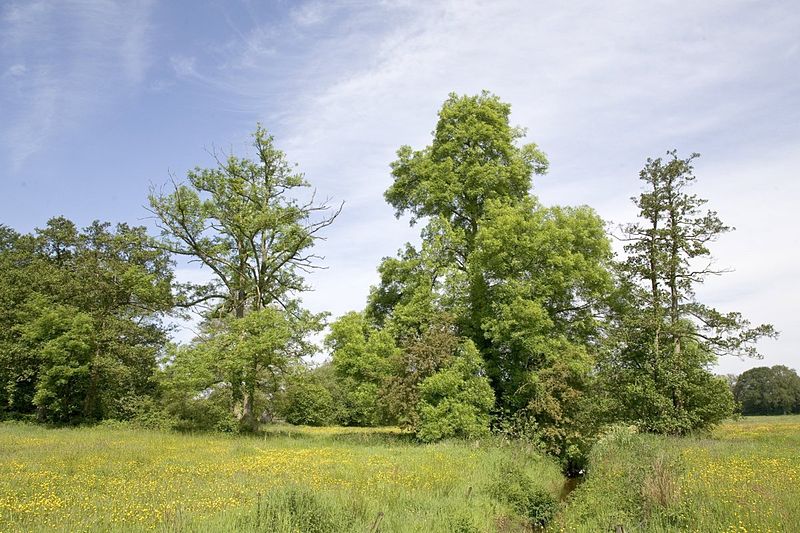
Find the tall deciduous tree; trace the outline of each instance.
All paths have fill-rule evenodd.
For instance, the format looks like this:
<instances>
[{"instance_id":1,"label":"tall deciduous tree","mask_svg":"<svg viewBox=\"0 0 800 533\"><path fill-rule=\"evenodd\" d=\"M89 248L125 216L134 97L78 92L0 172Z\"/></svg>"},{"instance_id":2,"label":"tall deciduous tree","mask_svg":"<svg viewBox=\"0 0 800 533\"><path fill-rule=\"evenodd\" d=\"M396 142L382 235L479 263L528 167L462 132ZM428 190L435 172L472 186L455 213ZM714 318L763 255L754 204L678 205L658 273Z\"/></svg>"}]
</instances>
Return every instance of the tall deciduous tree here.
<instances>
[{"instance_id":1,"label":"tall deciduous tree","mask_svg":"<svg viewBox=\"0 0 800 533\"><path fill-rule=\"evenodd\" d=\"M432 319L444 312L454 317L456 335L471 339L481 355L503 417L524 409L545 424L572 425L577 418L569 412L579 391L558 389L555 382L570 373L569 386L582 386L592 367L591 353L598 340L597 314L601 299L611 284L607 266L612 252L601 221L590 208L545 208L530 194L531 178L547 171L547 157L533 144L521 144L525 131L509 124L510 106L487 92L474 96L451 95L443 105L430 146L416 151L404 145L392 166L393 184L384 195L399 215L410 214L412 224L426 218L419 250L408 245L398 258L386 258L379 268L382 283L372 291L366 315L393 330L401 344L425 334ZM556 431L553 447L562 451L567 447L566 431ZM561 377L555 378L552 369L558 366Z\"/></svg>"},{"instance_id":2,"label":"tall deciduous tree","mask_svg":"<svg viewBox=\"0 0 800 533\"><path fill-rule=\"evenodd\" d=\"M511 107L496 96L484 91L478 96L459 96L452 93L442 106L431 145L417 152L407 145L397 151L398 159L391 164L394 181L385 194L386 201L395 208L397 216L410 212L412 225L420 218L429 218L429 225L423 232L426 241L437 243L442 265L440 278L447 267L467 273L468 263L488 202L498 200L513 204L528 197L532 174L544 174L549 166L545 154L533 143L518 145L525 134L525 129L511 126L509 120ZM480 333L481 301L484 297L485 287L481 276L464 279L470 295L466 302L470 314L461 326L467 329L479 347L484 346Z\"/></svg>"},{"instance_id":3,"label":"tall deciduous tree","mask_svg":"<svg viewBox=\"0 0 800 533\"><path fill-rule=\"evenodd\" d=\"M687 190L695 180L693 165L698 153L681 160L675 151L669 151L666 158L649 159L639 175L647 190L634 199L641 221L624 227L628 258L621 268L621 298L618 303L617 353L611 357L610 370L621 390L638 391L632 396L620 395L630 403L628 409L644 413L643 424L650 429L680 433L715 422L726 415L731 406L727 387L709 374L707 368L718 356L728 354L756 356L755 340L777 335L771 325L752 326L738 312L722 313L696 300L695 289L709 276L723 273L713 267L708 245L720 235L730 230L713 211L703 211L705 201ZM709 410L708 405L718 405L719 409ZM618 382L626 375L627 383Z\"/></svg>"},{"instance_id":4,"label":"tall deciduous tree","mask_svg":"<svg viewBox=\"0 0 800 533\"><path fill-rule=\"evenodd\" d=\"M152 191L149 198L151 210L162 233L162 245L172 253L202 264L213 272L213 281L208 285L191 287L182 304L188 306L211 302L213 312L207 316L244 318L246 314L259 312L267 308L281 308L289 317L302 318L296 295L307 289L303 274L320 267L319 258L312 249L322 230L334 222L342 207L331 208L327 201L318 202L313 191L302 201L298 195L310 186L286 159L284 153L276 148L272 137L259 125L253 135L256 159L240 158L233 155L217 159L217 167L205 169L198 168L188 173L188 183L173 183L171 192ZM244 425L252 426L256 420L253 374L243 367L258 366L259 355L254 351L247 362L237 354L234 359L242 363L241 378L245 378L242 417ZM301 322L309 324L307 315Z\"/></svg>"},{"instance_id":5,"label":"tall deciduous tree","mask_svg":"<svg viewBox=\"0 0 800 533\"><path fill-rule=\"evenodd\" d=\"M733 390L736 401L741 405L742 415L770 415L796 413L800 412L800 378L794 370L782 365L777 365L772 367L761 367L753 368L742 373L737 379Z\"/></svg>"}]
</instances>

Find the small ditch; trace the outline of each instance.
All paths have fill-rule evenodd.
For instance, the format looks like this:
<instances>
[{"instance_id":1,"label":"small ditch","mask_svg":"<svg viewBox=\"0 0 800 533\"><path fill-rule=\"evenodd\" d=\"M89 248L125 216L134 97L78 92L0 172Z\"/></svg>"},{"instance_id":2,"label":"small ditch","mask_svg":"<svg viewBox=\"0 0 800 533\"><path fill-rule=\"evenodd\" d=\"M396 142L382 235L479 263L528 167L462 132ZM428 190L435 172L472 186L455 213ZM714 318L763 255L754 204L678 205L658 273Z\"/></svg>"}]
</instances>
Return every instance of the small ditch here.
<instances>
[{"instance_id":1,"label":"small ditch","mask_svg":"<svg viewBox=\"0 0 800 533\"><path fill-rule=\"evenodd\" d=\"M577 476L568 477L565 479L563 484L559 493L559 500L563 502L567 500L571 494L585 479L585 475L575 475Z\"/></svg>"}]
</instances>

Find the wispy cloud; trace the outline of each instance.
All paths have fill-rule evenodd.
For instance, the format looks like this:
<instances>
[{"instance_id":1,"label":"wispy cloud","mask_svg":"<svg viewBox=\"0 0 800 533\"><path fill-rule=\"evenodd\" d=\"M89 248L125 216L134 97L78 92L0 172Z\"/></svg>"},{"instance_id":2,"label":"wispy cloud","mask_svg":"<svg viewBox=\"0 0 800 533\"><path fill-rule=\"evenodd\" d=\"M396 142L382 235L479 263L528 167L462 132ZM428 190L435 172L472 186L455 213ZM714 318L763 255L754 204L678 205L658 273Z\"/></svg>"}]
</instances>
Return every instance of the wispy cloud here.
<instances>
[{"instance_id":1,"label":"wispy cloud","mask_svg":"<svg viewBox=\"0 0 800 533\"><path fill-rule=\"evenodd\" d=\"M304 81L303 91L282 93L284 114L275 114L275 106L257 97L273 85L274 70L263 63L228 75L250 111L281 130L283 144L319 187L348 200L351 217L346 214L322 247L332 268L314 277L318 290L307 299L317 306L337 311L361 306L379 257L390 253L414 233L393 219L380 197L389 183L388 164L400 144L426 145L438 107L449 91L472 93L486 87L513 104L513 121L530 128L530 136L551 155L552 175L536 180L537 191L547 203L592 204L605 218L625 222L635 215L628 198L639 191L636 175L645 158L673 147L707 154L701 169L702 194L738 225L755 227L725 239L720 263L741 266L740 274L714 281L715 293L741 294L733 301L720 302L723 308L736 309L789 330L800 330L800 322L790 310L800 295L789 280L798 275L796 253L783 258L773 252L792 240L789 221L776 224L770 205L783 205L798 164L793 154L800 139L800 74L795 67L800 39L800 14L785 3L707 2L700 3L572 2L553 8L540 2L416 2L404 5L338 4L342 12L327 15L325 30L291 68L291 79ZM316 4L307 4L293 16L296 32L314 31ZM769 279L776 268L782 268L783 293L775 293L759 281ZM773 360L788 361L791 343L767 346ZM732 169L749 168L761 176L757 185L747 173L723 171L722 161ZM761 259L751 261L755 234ZM737 291L746 281L753 280L749 294ZM760 190L761 204L751 202L753 190ZM362 279L361 284L341 283L342 279ZM761 307L770 300L768 313Z\"/></svg>"},{"instance_id":2,"label":"wispy cloud","mask_svg":"<svg viewBox=\"0 0 800 533\"><path fill-rule=\"evenodd\" d=\"M331 3L319 1L311 1L300 5L292 10L290 14L292 21L299 26L303 27L312 26L322 23L330 16L331 10Z\"/></svg>"},{"instance_id":3,"label":"wispy cloud","mask_svg":"<svg viewBox=\"0 0 800 533\"><path fill-rule=\"evenodd\" d=\"M400 144L422 147L429 142L439 106L449 92L474 93L485 87L513 104L513 122L529 128L529 136L551 156L551 175L536 179L535 191L546 204L591 204L607 219L622 223L636 215L628 197L638 193L637 173L645 158L675 147L685 153L700 150L698 193L741 231L720 241L720 265L738 267L737 273L709 284L709 299L785 329L800 331L800 319L792 307L800 294L791 279L798 275L796 254L775 251L795 242L791 221L776 211L793 212L787 198L796 198L796 148L800 143L800 12L788 2L705 1L701 2L578 1L561 3L463 0L389 2L315 1L222 16L224 32L167 57L176 79L150 86L154 90L176 82L180 90L196 89L206 103L241 127L241 147L257 119L264 123L320 192L347 201L345 210L319 248L330 268L311 278L317 290L305 299L316 309L337 313L362 306L370 284L376 281L375 265L418 232L395 218L381 196L390 182L388 165ZM51 133L89 107L87 86L109 86L106 76L131 86L143 81L149 62L148 5L114 11L112 2L73 2L58 10L44 1L6 7L3 20L5 71L5 82L24 113L15 114L9 135L22 160L42 146L38 131ZM51 50L66 41L65 61L57 64L31 50ZM789 361L789 343L767 346L776 360ZM236 139L208 138L207 143L228 143ZM69 30L77 23L87 31ZM15 64L26 68L12 75Z\"/></svg>"},{"instance_id":4,"label":"wispy cloud","mask_svg":"<svg viewBox=\"0 0 800 533\"><path fill-rule=\"evenodd\" d=\"M11 64L7 71L16 73L0 93L5 108L10 110L2 127L2 135L13 170L19 169L28 158L40 151L53 136L69 131L127 88L143 83L150 60L149 42L151 1L117 2L106 0L73 0L68 2L13 2L5 5L2 12L2 62Z\"/></svg>"}]
</instances>

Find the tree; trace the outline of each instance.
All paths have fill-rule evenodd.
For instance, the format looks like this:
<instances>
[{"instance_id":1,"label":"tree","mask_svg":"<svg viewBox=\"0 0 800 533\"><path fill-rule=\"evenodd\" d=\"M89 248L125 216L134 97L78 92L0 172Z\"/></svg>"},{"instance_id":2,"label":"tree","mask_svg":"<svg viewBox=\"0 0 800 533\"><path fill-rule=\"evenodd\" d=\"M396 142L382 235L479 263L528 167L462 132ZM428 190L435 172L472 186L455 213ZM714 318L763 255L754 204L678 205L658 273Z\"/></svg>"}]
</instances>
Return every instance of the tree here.
<instances>
[{"instance_id":1,"label":"tree","mask_svg":"<svg viewBox=\"0 0 800 533\"><path fill-rule=\"evenodd\" d=\"M394 181L385 194L386 201L395 208L398 217L408 212L413 225L419 218L426 217L431 220L423 233L427 241L437 241L440 261L444 266L467 272L467 265L488 201L497 200L515 203L527 197L533 174L544 174L549 166L545 154L533 143L518 146L517 142L525 135L525 130L509 125L510 106L484 90L478 96L461 96L451 93L440 110L432 145L416 152L410 146L403 146L397 151L398 159L391 164ZM464 317L462 326L481 349L483 345L480 324L481 302L485 288L480 277L464 279L469 295L467 302L469 315Z\"/></svg>"},{"instance_id":2,"label":"tree","mask_svg":"<svg viewBox=\"0 0 800 533\"><path fill-rule=\"evenodd\" d=\"M41 419L64 422L126 417L129 402L154 393L156 359L167 338L160 318L172 308L170 263L167 254L155 248L143 228L120 224L112 231L110 224L97 222L80 231L67 219L57 216L31 236L14 235L0 253L0 261L7 267L0 275L0 295L9 306L0 319L5 327L0 339L3 349L4 408L21 414L36 411Z\"/></svg>"},{"instance_id":3,"label":"tree","mask_svg":"<svg viewBox=\"0 0 800 533\"><path fill-rule=\"evenodd\" d=\"M399 215L410 214L412 224L426 218L419 250L408 245L398 258L386 258L380 266L381 282L371 293L366 313L378 324L391 329L410 357L414 338L424 334L435 316L445 313L454 318L454 336L472 340L485 363L487 374L496 396L499 416L511 419L522 409L542 419L542 424L571 424L578 418L565 413L575 408L567 405L580 391L554 393L555 388L537 388L534 384L556 366L574 373L568 383L584 386L592 367L592 354L600 340L598 317L612 281L607 269L612 254L602 221L590 208L545 208L530 193L532 175L546 173L548 161L535 144L520 144L525 131L509 125L510 106L487 92L474 96L450 95L442 107L430 147L415 151L404 145L392 166L393 184L384 195ZM552 392L548 401L537 404L551 406L549 416L532 404L547 390ZM413 387L404 386L398 390L413 391ZM562 427L556 434L570 433ZM562 437L556 447L566 443Z\"/></svg>"},{"instance_id":4,"label":"tree","mask_svg":"<svg viewBox=\"0 0 800 533\"><path fill-rule=\"evenodd\" d=\"M473 242L487 201L494 199L506 199L517 200L526 197L531 186L531 174L544 174L548 165L546 157L533 142L517 147L516 142L525 135L525 130L509 125L510 106L485 90L478 96L461 96L451 93L440 111L432 145L418 152L405 145L398 150L398 159L391 165L394 182L385 194L386 199L397 211L398 216L409 211L414 222L421 217L442 217L464 238L463 249L455 251L465 260Z\"/></svg>"},{"instance_id":5,"label":"tree","mask_svg":"<svg viewBox=\"0 0 800 533\"><path fill-rule=\"evenodd\" d=\"M338 383L338 389L344 404L345 417L341 420L345 425L366 426L374 426L387 421L387 414L381 393L390 371L390 362L398 351L393 338L387 330L379 330L369 326L362 313L351 312L344 315L331 324L325 343L332 355L331 363Z\"/></svg>"},{"instance_id":6,"label":"tree","mask_svg":"<svg viewBox=\"0 0 800 533\"><path fill-rule=\"evenodd\" d=\"M643 427L659 432L680 433L715 423L725 417L732 402L726 384L711 375L708 369L720 354L758 355L754 344L759 338L777 335L770 325L751 326L739 313L722 313L695 300L695 288L709 276L723 273L713 268L708 244L731 229L723 224L714 211L702 211L705 201L686 191L695 180L692 164L697 154L681 160L675 151L669 151L666 158L649 159L639 176L648 188L635 200L642 222L627 225L624 229L628 258L620 267L612 339L615 346L604 362L610 386L620 391L619 397L627 416L638 416Z\"/></svg>"},{"instance_id":7,"label":"tree","mask_svg":"<svg viewBox=\"0 0 800 533\"><path fill-rule=\"evenodd\" d=\"M582 383L592 367L591 353L600 336L598 316L611 283L608 267L612 253L602 220L588 207L568 208L544 208L533 197L512 205L491 201L476 239L475 250L470 258L471 276L482 278L485 289L484 309L481 319L481 330L489 342L484 350L489 372L503 408L510 414L529 405L537 374L562 363L577 374L565 383Z\"/></svg>"},{"instance_id":8,"label":"tree","mask_svg":"<svg viewBox=\"0 0 800 533\"><path fill-rule=\"evenodd\" d=\"M178 184L173 180L171 193L150 192L150 209L162 231L162 245L166 250L208 267L215 277L208 285L188 287L180 304L187 307L211 303L207 318L231 316L240 321L249 313L258 314L267 309L280 308L288 320L295 320L299 323L289 329L300 331L321 318L304 314L296 296L307 289L302 275L320 267L320 258L311 251L322 230L332 224L342 207L332 209L326 201L318 203L313 192L303 201L296 195L308 185L302 174L296 172L262 127L258 126L253 136L256 160L231 156L221 159L215 155L217 167L208 169L197 168L188 173L188 183ZM260 357L255 351L247 355L237 348L228 363L237 369L237 379L242 377L241 418L243 426L251 428L256 424L255 396L261 368ZM237 323L225 320L230 330L223 339L232 339L241 331ZM261 316L272 322L277 321L275 313L267 312ZM245 343L248 350L257 346Z\"/></svg>"},{"instance_id":9,"label":"tree","mask_svg":"<svg viewBox=\"0 0 800 533\"><path fill-rule=\"evenodd\" d=\"M734 388L734 397L741 406L742 414L747 415L768 415L796 413L800 412L800 378L794 370L782 365L777 365L772 367L757 367L746 371L737 378Z\"/></svg>"},{"instance_id":10,"label":"tree","mask_svg":"<svg viewBox=\"0 0 800 533\"><path fill-rule=\"evenodd\" d=\"M494 393L484 374L482 361L479 353L472 342L468 340L460 345L452 363L425 379L419 386L420 399L417 408L419 421L417 431L417 437L424 442L428 442L453 437L470 439L486 436L489 432L489 414L494 405Z\"/></svg>"},{"instance_id":11,"label":"tree","mask_svg":"<svg viewBox=\"0 0 800 533\"><path fill-rule=\"evenodd\" d=\"M322 230L332 224L341 210L341 205L333 211L327 202L317 203L313 192L306 202L291 195L309 186L302 174L294 172L283 152L274 147L274 139L259 125L253 135L257 159L252 160L231 155L223 160L216 156L217 167L208 169L196 168L188 173L188 184L172 183L173 191L168 194L152 191L149 197L150 208L162 233L162 245L173 254L184 256L209 268L215 274L211 285L194 287L197 296L182 303L188 307L212 300L218 303L217 311L243 317L248 309L256 310L276 304L288 310L294 295L307 289L301 275L319 267L320 258L310 251Z\"/></svg>"}]
</instances>

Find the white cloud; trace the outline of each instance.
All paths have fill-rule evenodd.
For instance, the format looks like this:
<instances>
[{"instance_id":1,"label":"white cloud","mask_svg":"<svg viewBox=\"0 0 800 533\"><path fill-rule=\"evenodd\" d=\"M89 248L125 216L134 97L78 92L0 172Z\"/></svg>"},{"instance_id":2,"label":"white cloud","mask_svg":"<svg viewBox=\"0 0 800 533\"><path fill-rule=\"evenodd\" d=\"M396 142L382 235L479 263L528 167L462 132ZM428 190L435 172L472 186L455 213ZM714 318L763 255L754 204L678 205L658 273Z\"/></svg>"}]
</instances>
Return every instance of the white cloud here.
<instances>
[{"instance_id":1,"label":"white cloud","mask_svg":"<svg viewBox=\"0 0 800 533\"><path fill-rule=\"evenodd\" d=\"M800 12L789 3L709 2L499 2L307 3L292 12L288 26L264 20L227 43L216 64L182 63L175 69L228 96L243 116L260 118L278 137L278 143L322 192L348 201L340 223L333 226L321 248L330 269L312 277L316 291L305 299L312 307L340 312L362 306L379 257L391 254L417 231L394 219L381 194L391 182L388 166L400 144L424 147L435 124L437 110L449 92L472 93L488 88L513 105L513 122L529 128L529 136L551 156L551 175L536 180L535 190L545 203L592 204L604 218L623 223L636 214L628 198L639 193L637 174L645 159L675 147L683 153L700 150L698 193L740 230L721 239L716 250L721 264L737 267L736 273L710 281L700 294L725 310L739 310L759 321L773 322L786 333L780 342L763 344L770 361L793 365L800 315L796 314L798 249L792 217L796 197L797 146L800 141L800 72L796 67L800 44Z\"/></svg>"},{"instance_id":2,"label":"white cloud","mask_svg":"<svg viewBox=\"0 0 800 533\"><path fill-rule=\"evenodd\" d=\"M317 25L325 21L330 14L330 4L319 1L315 1L302 4L291 11L291 17L294 23L301 27Z\"/></svg>"},{"instance_id":3,"label":"white cloud","mask_svg":"<svg viewBox=\"0 0 800 533\"><path fill-rule=\"evenodd\" d=\"M179 55L170 57L170 64L178 77L194 77L198 75L195 67L196 63L196 58Z\"/></svg>"},{"instance_id":4,"label":"white cloud","mask_svg":"<svg viewBox=\"0 0 800 533\"><path fill-rule=\"evenodd\" d=\"M16 77L23 76L27 72L27 68L25 64L14 64L8 68L4 74L4 76Z\"/></svg>"}]
</instances>

